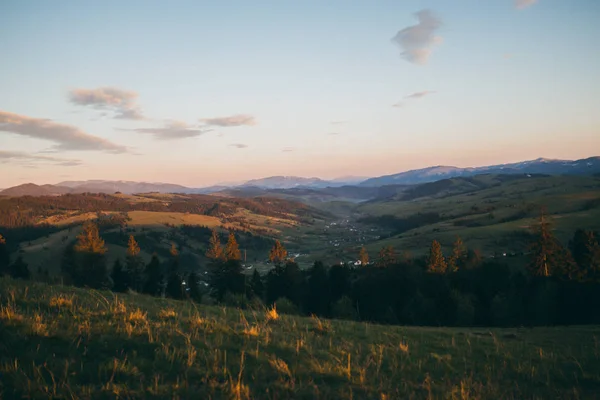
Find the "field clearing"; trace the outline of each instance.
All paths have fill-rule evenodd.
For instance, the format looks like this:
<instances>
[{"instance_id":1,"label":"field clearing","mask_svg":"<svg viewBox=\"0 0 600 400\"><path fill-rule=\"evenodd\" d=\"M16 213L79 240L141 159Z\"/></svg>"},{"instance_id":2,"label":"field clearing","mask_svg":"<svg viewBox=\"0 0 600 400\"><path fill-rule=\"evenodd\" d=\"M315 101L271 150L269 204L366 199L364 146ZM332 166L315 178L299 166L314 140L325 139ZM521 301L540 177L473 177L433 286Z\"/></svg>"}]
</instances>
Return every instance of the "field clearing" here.
<instances>
[{"instance_id":1,"label":"field clearing","mask_svg":"<svg viewBox=\"0 0 600 400\"><path fill-rule=\"evenodd\" d=\"M173 225L191 225L206 226L210 228L219 227L221 224L221 220L217 217L195 214L172 212L162 212L140 211L132 211L127 213L131 220L127 222L129 226L149 226L170 224Z\"/></svg>"},{"instance_id":2,"label":"field clearing","mask_svg":"<svg viewBox=\"0 0 600 400\"><path fill-rule=\"evenodd\" d=\"M321 399L362 398L392 399L403 398L489 398L498 399L553 398L570 399L593 398L600 392L600 328L596 326L492 329L484 328L434 328L383 326L363 323L268 314L261 310L243 311L233 308L211 307L138 295L123 295L5 279L0 280L0 391L7 397L60 398L141 398L226 398L249 399L317 398Z\"/></svg>"}]
</instances>

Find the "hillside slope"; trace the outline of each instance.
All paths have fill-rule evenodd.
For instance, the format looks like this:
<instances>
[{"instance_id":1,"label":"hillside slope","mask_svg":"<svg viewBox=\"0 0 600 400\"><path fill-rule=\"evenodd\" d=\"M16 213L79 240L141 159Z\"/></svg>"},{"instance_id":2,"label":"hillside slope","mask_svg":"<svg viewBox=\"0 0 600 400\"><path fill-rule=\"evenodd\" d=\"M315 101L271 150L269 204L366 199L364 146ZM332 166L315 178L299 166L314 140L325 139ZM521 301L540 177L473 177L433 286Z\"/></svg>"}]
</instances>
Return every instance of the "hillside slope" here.
<instances>
[{"instance_id":1,"label":"hillside slope","mask_svg":"<svg viewBox=\"0 0 600 400\"><path fill-rule=\"evenodd\" d=\"M590 398L600 392L600 353L597 342L599 327L515 329L409 328L283 316L272 320L263 312L242 311L231 308L210 307L137 295L124 295L0 279L0 396L7 398L212 398L263 399L305 398L318 399L369 398L384 399L411 398Z\"/></svg>"}]
</instances>

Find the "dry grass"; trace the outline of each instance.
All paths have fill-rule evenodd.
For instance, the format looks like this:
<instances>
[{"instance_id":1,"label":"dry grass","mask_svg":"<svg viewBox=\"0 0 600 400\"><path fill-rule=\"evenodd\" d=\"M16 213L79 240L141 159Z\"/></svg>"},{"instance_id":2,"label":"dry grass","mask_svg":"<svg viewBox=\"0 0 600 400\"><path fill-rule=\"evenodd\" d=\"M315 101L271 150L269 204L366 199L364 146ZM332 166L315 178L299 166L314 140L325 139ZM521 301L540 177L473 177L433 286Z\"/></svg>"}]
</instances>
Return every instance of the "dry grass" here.
<instances>
[{"instance_id":1,"label":"dry grass","mask_svg":"<svg viewBox=\"0 0 600 400\"><path fill-rule=\"evenodd\" d=\"M510 398L595 398L600 388L600 327L587 327L514 329L411 328L289 316L281 317L274 307L263 312L204 306L137 295L121 295L20 282L0 278L0 390L2 398L182 398L283 399L294 398L345 399L451 398L455 399ZM71 307L56 299L73 299Z\"/></svg>"},{"instance_id":2,"label":"dry grass","mask_svg":"<svg viewBox=\"0 0 600 400\"><path fill-rule=\"evenodd\" d=\"M52 307L56 307L60 309L65 308L69 309L73 307L73 297L75 296L69 296L62 294L57 294L59 295L52 296L50 300L49 305Z\"/></svg>"},{"instance_id":3,"label":"dry grass","mask_svg":"<svg viewBox=\"0 0 600 400\"><path fill-rule=\"evenodd\" d=\"M267 309L265 313L265 316L266 322L273 322L279 320L280 316L277 311L276 306L277 305L273 305L272 307Z\"/></svg>"}]
</instances>

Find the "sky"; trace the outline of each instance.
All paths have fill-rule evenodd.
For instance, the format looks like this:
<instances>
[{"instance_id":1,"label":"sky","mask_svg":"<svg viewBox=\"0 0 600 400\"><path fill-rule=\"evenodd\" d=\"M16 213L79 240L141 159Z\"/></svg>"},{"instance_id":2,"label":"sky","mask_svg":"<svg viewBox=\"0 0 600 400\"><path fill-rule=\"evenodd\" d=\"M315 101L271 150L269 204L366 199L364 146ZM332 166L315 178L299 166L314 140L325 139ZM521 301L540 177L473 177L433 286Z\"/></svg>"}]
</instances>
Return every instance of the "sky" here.
<instances>
[{"instance_id":1,"label":"sky","mask_svg":"<svg viewBox=\"0 0 600 400\"><path fill-rule=\"evenodd\" d=\"M0 188L30 182L41 184L72 180L101 179L175 183L197 187L276 175L316 176L326 179L344 176L376 176L436 165L477 166L544 158L574 159L600 155L600 23L600 0L365 0L179 1L90 1L0 0Z\"/></svg>"}]
</instances>

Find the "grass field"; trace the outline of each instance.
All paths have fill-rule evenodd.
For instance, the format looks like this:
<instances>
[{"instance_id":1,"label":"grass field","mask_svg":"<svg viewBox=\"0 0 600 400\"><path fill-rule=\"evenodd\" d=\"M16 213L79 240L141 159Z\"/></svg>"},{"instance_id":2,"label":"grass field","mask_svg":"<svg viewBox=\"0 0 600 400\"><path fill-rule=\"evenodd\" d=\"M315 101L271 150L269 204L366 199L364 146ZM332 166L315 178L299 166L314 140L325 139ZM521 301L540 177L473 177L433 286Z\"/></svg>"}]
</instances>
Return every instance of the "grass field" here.
<instances>
[{"instance_id":1,"label":"grass field","mask_svg":"<svg viewBox=\"0 0 600 400\"><path fill-rule=\"evenodd\" d=\"M600 327L571 327L492 329L395 327L277 315L260 311L242 311L231 308L196 306L190 303L151 298L139 295L124 295L0 279L0 398L121 398L342 399L455 398L460 399L593 398L600 393Z\"/></svg>"}]
</instances>

